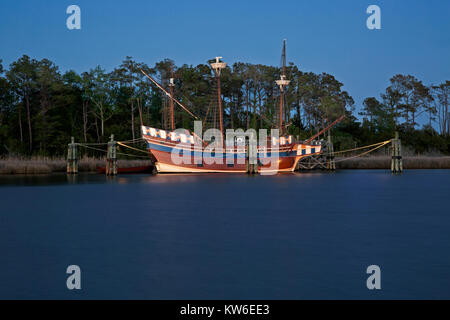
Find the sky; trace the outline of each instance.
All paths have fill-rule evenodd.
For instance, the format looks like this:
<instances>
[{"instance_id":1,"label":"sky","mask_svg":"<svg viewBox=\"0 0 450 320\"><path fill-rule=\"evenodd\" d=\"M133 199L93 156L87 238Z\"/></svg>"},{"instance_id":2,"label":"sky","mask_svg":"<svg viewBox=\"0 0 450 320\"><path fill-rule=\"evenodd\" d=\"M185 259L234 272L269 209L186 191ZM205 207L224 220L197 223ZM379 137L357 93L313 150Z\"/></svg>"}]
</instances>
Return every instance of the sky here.
<instances>
[{"instance_id":1,"label":"sky","mask_svg":"<svg viewBox=\"0 0 450 320\"><path fill-rule=\"evenodd\" d=\"M224 61L232 64L237 61L280 66L282 40L287 38L287 60L296 64L303 71L320 73L324 71L335 76L354 99L358 109L366 97L379 96L389 84L389 79L396 74L412 74L428 85L438 84L450 79L450 0L391 0L387 1L341 0L290 0L278 1L229 0L223 1L183 0L160 1L150 0L70 0L0 0L0 57L5 68L24 54L36 59L49 58L64 71L72 69L78 72L86 71L99 65L109 71L120 64L127 55L150 65L165 58L170 58L178 65L186 64L195 65L217 56L224 56ZM67 15L66 10L69 5L78 5L81 10L81 30L69 30L66 26ZM369 30L365 24L369 14L365 13L369 5L378 5L381 10L381 30Z\"/></svg>"}]
</instances>

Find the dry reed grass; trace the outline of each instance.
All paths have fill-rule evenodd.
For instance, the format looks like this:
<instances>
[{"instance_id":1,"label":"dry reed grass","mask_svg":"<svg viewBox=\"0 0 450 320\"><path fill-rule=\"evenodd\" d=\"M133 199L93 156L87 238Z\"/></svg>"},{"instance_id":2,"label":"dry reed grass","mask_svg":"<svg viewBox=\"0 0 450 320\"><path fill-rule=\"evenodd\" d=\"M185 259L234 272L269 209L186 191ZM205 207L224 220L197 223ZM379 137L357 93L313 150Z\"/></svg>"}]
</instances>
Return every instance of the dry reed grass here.
<instances>
[{"instance_id":1,"label":"dry reed grass","mask_svg":"<svg viewBox=\"0 0 450 320\"><path fill-rule=\"evenodd\" d=\"M54 158L34 157L29 159L21 158L8 158L0 159L0 174L46 174L62 172L66 172L67 163L66 165L66 159ZM95 172L98 167L105 167L105 159L91 158L83 158L79 160L79 172ZM118 160L118 168L124 168L138 166L145 166L151 164L150 160Z\"/></svg>"},{"instance_id":2,"label":"dry reed grass","mask_svg":"<svg viewBox=\"0 0 450 320\"><path fill-rule=\"evenodd\" d=\"M66 172L66 160L59 158L51 158L35 157L30 159L18 158L10 158L0 159L0 174L46 174L62 172ZM390 164L391 158L388 156L371 156L351 159L343 161L339 161L345 158L337 158L336 169L390 169ZM436 156L408 156L404 158L404 169L450 169L450 157ZM79 160L79 172L96 172L98 167L105 167L105 159L93 158L83 158ZM122 168L151 165L150 160L118 160L118 167Z\"/></svg>"},{"instance_id":3,"label":"dry reed grass","mask_svg":"<svg viewBox=\"0 0 450 320\"><path fill-rule=\"evenodd\" d=\"M391 156L373 156L371 157L365 157L357 158L346 160L341 162L341 160L346 158L337 158L336 161L337 161L336 165L337 169L390 169L391 165ZM408 156L403 158L403 163L404 169L450 169L450 157L436 156Z\"/></svg>"}]
</instances>

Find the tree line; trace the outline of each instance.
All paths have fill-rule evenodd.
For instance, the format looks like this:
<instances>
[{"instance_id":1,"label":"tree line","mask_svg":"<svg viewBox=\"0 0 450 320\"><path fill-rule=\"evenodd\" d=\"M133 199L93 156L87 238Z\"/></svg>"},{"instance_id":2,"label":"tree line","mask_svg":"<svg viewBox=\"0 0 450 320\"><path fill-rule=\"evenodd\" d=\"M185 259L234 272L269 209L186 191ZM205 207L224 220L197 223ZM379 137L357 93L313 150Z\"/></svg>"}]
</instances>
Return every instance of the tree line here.
<instances>
[{"instance_id":1,"label":"tree line","mask_svg":"<svg viewBox=\"0 0 450 320\"><path fill-rule=\"evenodd\" d=\"M175 66L170 59L157 62L153 67L127 56L120 65L110 72L98 66L86 72L78 73L72 70L63 72L49 59L36 60L25 55L5 68L0 59L0 155L25 155L62 156L72 135L79 142L105 142L112 133L119 140L138 139L141 119L145 125L156 127L167 128L167 96L152 85L140 70L152 75L167 89L171 76L175 78L175 97L202 119L206 119L209 108L216 98L215 78L209 64ZM285 92L285 124L289 133L304 140L345 113L346 119L332 130L337 149L372 143L391 138L395 130L399 131L404 142L418 153L437 151L446 154L450 153L450 112L449 108L450 80L438 85L428 85L411 75L395 75L390 80L390 84L379 97L368 97L358 109L353 99L334 76L326 73L319 74L301 71L296 65L291 63L286 67L287 77L292 81ZM221 83L225 126L233 128L272 128L276 122L280 93L275 83L282 71L278 67L238 62L229 66L222 72ZM193 123L192 118L182 110L176 108L175 116L177 127L192 129ZM427 120L419 124L418 118Z\"/></svg>"}]
</instances>

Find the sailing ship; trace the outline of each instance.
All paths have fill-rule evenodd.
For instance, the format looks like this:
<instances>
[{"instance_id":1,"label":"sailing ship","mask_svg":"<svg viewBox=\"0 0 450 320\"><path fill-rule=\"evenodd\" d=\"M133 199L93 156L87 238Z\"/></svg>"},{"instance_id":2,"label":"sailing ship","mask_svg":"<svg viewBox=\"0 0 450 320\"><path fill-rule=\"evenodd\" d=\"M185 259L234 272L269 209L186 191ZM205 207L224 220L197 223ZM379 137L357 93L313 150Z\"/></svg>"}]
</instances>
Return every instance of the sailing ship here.
<instances>
[{"instance_id":1,"label":"sailing ship","mask_svg":"<svg viewBox=\"0 0 450 320\"><path fill-rule=\"evenodd\" d=\"M148 152L154 160L157 173L242 173L249 172L250 161L252 153L249 142L243 148L236 145L230 147L221 143L211 152L210 146L199 135L194 132L175 130L174 113L174 103L179 106L194 118L199 119L189 109L174 97L174 85L173 70L168 90L141 69L142 73L170 98L170 131L141 125L142 137L147 145ZM277 128L281 136L269 136L264 144L260 143L255 146L253 168L254 172L265 173L292 172L296 169L297 164L300 159L320 154L322 150L321 143L311 143L317 135L305 142L295 141L293 135L285 135L285 117L284 104L286 87L291 83L286 76L286 43L284 39L282 55L282 70L280 79L275 82L280 91L280 99L277 117ZM222 57L217 57L210 65L215 74L217 85L218 125L223 141L224 137L222 101L220 81L221 71L226 67L226 63L221 61ZM182 155L183 161L174 161L174 155Z\"/></svg>"}]
</instances>

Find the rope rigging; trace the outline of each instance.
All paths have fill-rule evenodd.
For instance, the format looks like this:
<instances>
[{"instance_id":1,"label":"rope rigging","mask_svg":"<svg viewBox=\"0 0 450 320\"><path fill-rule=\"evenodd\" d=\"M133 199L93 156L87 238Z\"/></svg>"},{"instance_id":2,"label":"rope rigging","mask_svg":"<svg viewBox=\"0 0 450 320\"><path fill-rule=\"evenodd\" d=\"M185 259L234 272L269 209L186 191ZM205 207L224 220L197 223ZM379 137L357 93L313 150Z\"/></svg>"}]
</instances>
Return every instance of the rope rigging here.
<instances>
[{"instance_id":1,"label":"rope rigging","mask_svg":"<svg viewBox=\"0 0 450 320\"><path fill-rule=\"evenodd\" d=\"M175 98L165 89L155 80L141 69L139 70L149 79L161 90L169 97L173 99L178 105L190 115L194 118L198 120L199 118L195 115L186 107L179 101Z\"/></svg>"},{"instance_id":2,"label":"rope rigging","mask_svg":"<svg viewBox=\"0 0 450 320\"><path fill-rule=\"evenodd\" d=\"M130 149L141 152L148 154L148 151L143 150L128 146L125 144L121 142L117 142L117 144Z\"/></svg>"},{"instance_id":3,"label":"rope rigging","mask_svg":"<svg viewBox=\"0 0 450 320\"><path fill-rule=\"evenodd\" d=\"M390 141L392 140L387 140L389 141L385 141L378 144L379 145L373 148L358 155L356 155L351 157L347 157L343 159L336 160L335 162L341 162L346 161L351 159L360 157L370 153L392 142ZM366 146L365 148L373 146L373 145L369 146ZM365 147L360 147L362 148L354 148L356 149L360 149Z\"/></svg>"},{"instance_id":4,"label":"rope rigging","mask_svg":"<svg viewBox=\"0 0 450 320\"><path fill-rule=\"evenodd\" d=\"M134 139L126 141L118 141L117 144L124 147L137 151L142 152L147 154L147 156L142 156L125 153L120 152L116 152L116 154L131 157L143 158L148 159L150 158L147 151L145 151L141 149L139 149L126 145L125 142L133 144L134 143L138 143L143 141L142 137L137 139ZM76 145L92 150L101 152L105 153L109 152L106 150L97 148L92 146L93 145L107 145L107 143L89 144L91 143L76 143Z\"/></svg>"},{"instance_id":5,"label":"rope rigging","mask_svg":"<svg viewBox=\"0 0 450 320\"><path fill-rule=\"evenodd\" d=\"M335 160L335 163L346 161L360 157L364 156L381 148L392 142L392 140L387 140L381 142L365 146L333 152L333 155L342 154L365 149L372 148L368 150L356 155ZM150 158L148 151L133 147L126 144L135 144L140 143L144 141L141 137L136 139L134 139L123 141L117 141L117 145L130 149L134 151L141 152L147 154L146 156L141 156L127 153L117 152L117 154L129 157L145 158L148 159ZM78 143L75 145L78 145L87 149L88 149L105 153L109 151L95 147L96 146L106 145L109 143ZM317 162L322 165L327 163L325 162ZM326 154L326 152L323 153Z\"/></svg>"},{"instance_id":6,"label":"rope rigging","mask_svg":"<svg viewBox=\"0 0 450 320\"><path fill-rule=\"evenodd\" d=\"M338 160L333 161L336 163L350 160L356 158L361 157L370 153L392 142L392 140L389 140L366 146L356 148L352 149L344 150L336 152L333 154L349 152L357 150L368 149L366 148L375 147L371 149L360 154L349 157L341 158ZM316 164L320 165L324 165L327 163L325 162L321 162L317 161ZM325 151L324 155L328 154ZM309 158L311 157L307 157L305 158Z\"/></svg>"},{"instance_id":7,"label":"rope rigging","mask_svg":"<svg viewBox=\"0 0 450 320\"><path fill-rule=\"evenodd\" d=\"M388 143L392 141L390 140L386 141L385 141L374 144L361 147L357 147L357 148L350 149L334 152L334 154L337 154L350 152L359 150L364 149L371 148L369 147L377 146L381 144L383 144L383 145Z\"/></svg>"}]
</instances>

